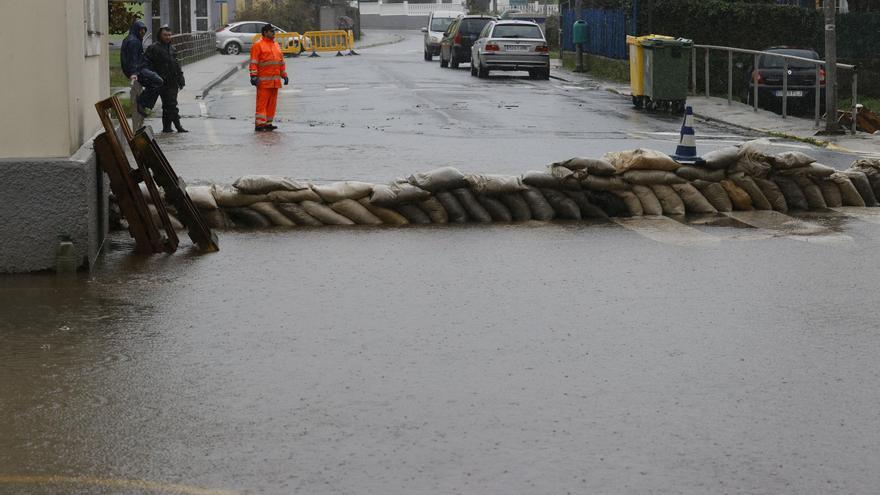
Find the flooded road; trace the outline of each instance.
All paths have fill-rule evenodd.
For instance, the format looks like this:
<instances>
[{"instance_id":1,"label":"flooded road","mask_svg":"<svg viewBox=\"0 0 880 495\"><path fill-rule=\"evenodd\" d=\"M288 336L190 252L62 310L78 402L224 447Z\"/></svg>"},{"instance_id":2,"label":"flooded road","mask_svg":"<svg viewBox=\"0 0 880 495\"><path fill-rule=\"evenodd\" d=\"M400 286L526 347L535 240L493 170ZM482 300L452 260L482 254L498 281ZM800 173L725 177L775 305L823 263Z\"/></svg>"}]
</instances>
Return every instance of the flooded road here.
<instances>
[{"instance_id":1,"label":"flooded road","mask_svg":"<svg viewBox=\"0 0 880 495\"><path fill-rule=\"evenodd\" d=\"M803 242L803 238L734 221L680 225L546 224L387 229L332 229L222 234L219 254L133 257L127 236L116 233L100 266L91 277L17 276L0 278L0 494L103 493L393 494L576 493L873 493L880 482L880 379L876 276L879 225L842 214L804 219L830 229L829 242Z\"/></svg>"}]
</instances>

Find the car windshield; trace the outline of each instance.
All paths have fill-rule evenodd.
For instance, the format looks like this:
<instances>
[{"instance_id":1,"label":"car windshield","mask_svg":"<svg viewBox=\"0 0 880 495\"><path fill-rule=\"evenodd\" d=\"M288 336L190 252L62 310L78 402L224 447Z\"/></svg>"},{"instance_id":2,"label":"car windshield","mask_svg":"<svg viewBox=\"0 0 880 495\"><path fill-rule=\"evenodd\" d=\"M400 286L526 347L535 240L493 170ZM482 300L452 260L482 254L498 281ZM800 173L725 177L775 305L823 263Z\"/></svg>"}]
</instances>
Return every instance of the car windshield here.
<instances>
[{"instance_id":1,"label":"car windshield","mask_svg":"<svg viewBox=\"0 0 880 495\"><path fill-rule=\"evenodd\" d=\"M759 68L782 69L784 66L785 58L762 55L759 61ZM809 50L773 50L772 53L794 56L811 59L818 59L817 54ZM788 65L790 68L799 69L813 68L816 66L807 62L795 60L788 60Z\"/></svg>"},{"instance_id":2,"label":"car windshield","mask_svg":"<svg viewBox=\"0 0 880 495\"><path fill-rule=\"evenodd\" d=\"M491 19L463 19L461 25L460 32L467 34L476 34L480 32L483 28Z\"/></svg>"},{"instance_id":3,"label":"car windshield","mask_svg":"<svg viewBox=\"0 0 880 495\"><path fill-rule=\"evenodd\" d=\"M431 31L440 32L444 32L448 27L455 19L453 18L434 18L431 23L430 28Z\"/></svg>"},{"instance_id":4,"label":"car windshield","mask_svg":"<svg viewBox=\"0 0 880 495\"><path fill-rule=\"evenodd\" d=\"M533 25L511 24L500 24L495 26L492 36L494 38L515 38L538 39L543 39L541 31L537 26Z\"/></svg>"}]
</instances>

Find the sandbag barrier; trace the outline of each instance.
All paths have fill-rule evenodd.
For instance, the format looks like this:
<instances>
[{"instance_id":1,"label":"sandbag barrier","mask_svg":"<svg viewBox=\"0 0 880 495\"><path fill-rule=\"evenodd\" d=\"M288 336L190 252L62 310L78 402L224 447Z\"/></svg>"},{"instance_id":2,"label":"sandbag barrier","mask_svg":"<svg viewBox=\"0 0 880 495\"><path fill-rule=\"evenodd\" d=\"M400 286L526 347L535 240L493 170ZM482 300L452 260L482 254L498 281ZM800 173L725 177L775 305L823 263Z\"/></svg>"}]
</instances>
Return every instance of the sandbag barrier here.
<instances>
[{"instance_id":1,"label":"sandbag barrier","mask_svg":"<svg viewBox=\"0 0 880 495\"><path fill-rule=\"evenodd\" d=\"M698 165L684 165L659 152L641 149L606 154L601 159L577 158L551 164L546 171L532 171L519 176L466 174L447 166L382 185L353 181L319 184L272 176L243 176L231 185L200 185L187 187L187 191L212 229L372 225L445 224L569 220L656 215L714 214L736 210L815 210L842 206L877 207L880 194L880 160L863 159L855 161L847 170L839 171L818 163L802 152L767 153L769 140L758 140L708 153Z\"/></svg>"}]
</instances>

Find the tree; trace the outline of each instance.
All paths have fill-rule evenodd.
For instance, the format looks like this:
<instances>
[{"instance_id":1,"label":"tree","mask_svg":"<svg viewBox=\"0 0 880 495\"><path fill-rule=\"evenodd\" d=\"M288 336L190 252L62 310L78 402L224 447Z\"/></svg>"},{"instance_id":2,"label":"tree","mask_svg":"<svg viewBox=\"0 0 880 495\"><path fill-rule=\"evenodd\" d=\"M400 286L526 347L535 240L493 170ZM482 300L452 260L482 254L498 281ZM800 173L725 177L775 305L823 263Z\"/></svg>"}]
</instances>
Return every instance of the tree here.
<instances>
[{"instance_id":1,"label":"tree","mask_svg":"<svg viewBox=\"0 0 880 495\"><path fill-rule=\"evenodd\" d=\"M109 30L111 34L125 34L129 32L132 23L139 18L138 14L130 10L127 4L119 1L109 0Z\"/></svg>"},{"instance_id":2,"label":"tree","mask_svg":"<svg viewBox=\"0 0 880 495\"><path fill-rule=\"evenodd\" d=\"M276 0L272 2L259 2L236 13L236 21L263 21L271 23L287 31L292 31L301 33L314 30L317 25L317 13L314 4L308 0Z\"/></svg>"}]
</instances>

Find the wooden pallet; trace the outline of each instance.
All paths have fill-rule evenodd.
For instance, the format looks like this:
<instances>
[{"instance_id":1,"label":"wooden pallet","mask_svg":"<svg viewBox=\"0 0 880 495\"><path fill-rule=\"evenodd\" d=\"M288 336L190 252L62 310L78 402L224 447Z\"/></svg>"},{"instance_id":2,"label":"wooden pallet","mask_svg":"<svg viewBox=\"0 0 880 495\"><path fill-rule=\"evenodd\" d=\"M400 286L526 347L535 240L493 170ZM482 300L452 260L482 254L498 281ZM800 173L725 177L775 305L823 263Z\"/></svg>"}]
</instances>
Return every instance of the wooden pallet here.
<instances>
[{"instance_id":1,"label":"wooden pallet","mask_svg":"<svg viewBox=\"0 0 880 495\"><path fill-rule=\"evenodd\" d=\"M190 238L204 252L214 252L218 250L217 238L204 221L186 192L184 183L176 174L159 148L149 127L141 129L136 136L132 133L118 100L115 96L99 102L95 105L105 130L95 139L95 147L100 165L110 179L112 189L119 203L122 215L128 221L130 234L135 238L137 252L147 254L176 252L179 241L158 188L161 187L167 200L177 208L182 223L187 227ZM123 136L135 158L137 169L132 168L116 133L111 115L116 119L122 131ZM140 188L140 183L144 183L158 218L154 218Z\"/></svg>"}]
</instances>

